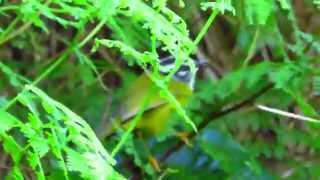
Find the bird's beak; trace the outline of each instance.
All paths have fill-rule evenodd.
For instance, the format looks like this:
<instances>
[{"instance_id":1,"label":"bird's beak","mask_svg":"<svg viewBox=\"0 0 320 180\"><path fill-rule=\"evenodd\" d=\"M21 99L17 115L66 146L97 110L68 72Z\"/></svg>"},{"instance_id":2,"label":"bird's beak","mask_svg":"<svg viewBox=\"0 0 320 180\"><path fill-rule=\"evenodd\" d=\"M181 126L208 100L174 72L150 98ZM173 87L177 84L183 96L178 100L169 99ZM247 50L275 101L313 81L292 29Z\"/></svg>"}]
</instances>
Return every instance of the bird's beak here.
<instances>
[{"instance_id":1,"label":"bird's beak","mask_svg":"<svg viewBox=\"0 0 320 180\"><path fill-rule=\"evenodd\" d=\"M208 64L208 62L204 59L199 59L195 61L197 67L200 67Z\"/></svg>"}]
</instances>

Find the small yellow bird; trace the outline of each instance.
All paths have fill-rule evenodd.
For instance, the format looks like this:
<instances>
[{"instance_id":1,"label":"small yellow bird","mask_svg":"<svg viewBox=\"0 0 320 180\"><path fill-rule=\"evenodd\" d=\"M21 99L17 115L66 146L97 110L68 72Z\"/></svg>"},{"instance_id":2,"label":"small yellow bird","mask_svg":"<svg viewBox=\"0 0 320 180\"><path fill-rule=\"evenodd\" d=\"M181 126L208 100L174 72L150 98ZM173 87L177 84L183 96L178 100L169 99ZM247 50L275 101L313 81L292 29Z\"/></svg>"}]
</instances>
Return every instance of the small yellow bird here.
<instances>
[{"instance_id":1,"label":"small yellow bird","mask_svg":"<svg viewBox=\"0 0 320 180\"><path fill-rule=\"evenodd\" d=\"M158 91L154 95L150 97L149 103L145 109L144 113L136 127L143 135L147 137L159 134L165 129L167 128L170 117L174 111L174 110L166 100L159 95L159 91L154 83L149 78L146 74L141 74L136 80L128 90L127 94L123 100L119 118L115 123L117 124L121 124L122 127L126 129L129 123L134 117L142 106L143 101L150 92L151 89L154 88ZM168 89L181 105L186 105L189 99L192 95L193 89L194 77L191 72L191 68L187 64L182 64L178 70L173 76L173 79L169 82ZM160 74L167 75L174 68L175 64L175 59L171 56L160 60ZM109 136L114 133L114 126L105 132L105 137Z\"/></svg>"},{"instance_id":2,"label":"small yellow bird","mask_svg":"<svg viewBox=\"0 0 320 180\"><path fill-rule=\"evenodd\" d=\"M170 106L166 100L161 97L157 92L155 95L150 97L151 98L146 109L144 114L137 125L137 129L141 130L144 134L148 135L152 135L160 133L166 126L174 109ZM155 85L144 73L135 81L134 86L130 88L128 92L130 98L126 99L123 105L121 115L121 119L127 121L133 118L137 113L142 105L143 99L147 96L149 92ZM173 94L180 104L184 105L188 102L188 98L192 95L192 89L184 83L176 80L172 80L169 84L168 90Z\"/></svg>"},{"instance_id":3,"label":"small yellow bird","mask_svg":"<svg viewBox=\"0 0 320 180\"><path fill-rule=\"evenodd\" d=\"M170 117L175 110L164 98L159 95L159 88L150 79L146 74L142 74L133 82L131 87L129 88L125 97L122 101L122 106L119 114L119 118L116 118L113 122L114 126L105 129L101 138L107 137L113 134L118 127L126 129L130 126L132 121L142 107L145 108L143 114L135 127L143 138L152 137L159 134L168 128ZM174 73L173 78L168 85L168 89L171 93L182 106L187 104L189 99L192 95L193 91L193 86L195 79L195 73L191 73L191 68L186 64L182 64L175 74ZM168 75L176 66L175 58L171 57L168 57L161 60L159 70L162 75ZM161 170L160 166L157 160L152 156L151 152L146 152L149 162L156 171L160 172ZM176 135L188 145L190 144L185 133L176 133ZM197 66L201 63L196 61ZM145 105L146 101L148 102L146 107ZM152 91L156 90L155 93Z\"/></svg>"}]
</instances>

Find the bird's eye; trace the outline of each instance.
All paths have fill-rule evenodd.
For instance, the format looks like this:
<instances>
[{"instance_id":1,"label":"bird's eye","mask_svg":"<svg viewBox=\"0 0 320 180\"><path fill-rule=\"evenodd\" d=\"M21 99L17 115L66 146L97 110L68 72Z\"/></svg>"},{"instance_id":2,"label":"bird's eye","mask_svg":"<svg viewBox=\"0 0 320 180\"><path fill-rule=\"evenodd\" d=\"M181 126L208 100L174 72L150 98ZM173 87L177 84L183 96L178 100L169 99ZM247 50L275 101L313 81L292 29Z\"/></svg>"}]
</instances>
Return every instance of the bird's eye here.
<instances>
[{"instance_id":1,"label":"bird's eye","mask_svg":"<svg viewBox=\"0 0 320 180\"><path fill-rule=\"evenodd\" d=\"M189 74L188 73L187 71L179 71L175 74L178 76L183 77Z\"/></svg>"},{"instance_id":2,"label":"bird's eye","mask_svg":"<svg viewBox=\"0 0 320 180\"><path fill-rule=\"evenodd\" d=\"M191 75L189 71L178 71L173 77L174 79L188 84L191 79Z\"/></svg>"}]
</instances>

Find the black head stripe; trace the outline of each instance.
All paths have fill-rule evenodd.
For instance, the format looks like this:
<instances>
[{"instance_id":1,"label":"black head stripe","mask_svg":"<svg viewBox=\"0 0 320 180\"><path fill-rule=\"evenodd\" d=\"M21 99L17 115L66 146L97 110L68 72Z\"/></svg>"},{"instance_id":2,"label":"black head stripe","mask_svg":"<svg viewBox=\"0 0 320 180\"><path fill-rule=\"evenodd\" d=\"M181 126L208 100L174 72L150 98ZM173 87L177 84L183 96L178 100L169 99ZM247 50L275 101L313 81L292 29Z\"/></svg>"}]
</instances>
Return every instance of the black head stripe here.
<instances>
[{"instance_id":1,"label":"black head stripe","mask_svg":"<svg viewBox=\"0 0 320 180\"><path fill-rule=\"evenodd\" d=\"M185 65L184 65L180 67L178 71L174 74L174 79L184 82L188 83L190 81L191 75L190 67Z\"/></svg>"},{"instance_id":2,"label":"black head stripe","mask_svg":"<svg viewBox=\"0 0 320 180\"><path fill-rule=\"evenodd\" d=\"M166 66L175 64L175 58L173 56L169 56L167 57L166 57L160 60L160 65L162 66Z\"/></svg>"}]
</instances>

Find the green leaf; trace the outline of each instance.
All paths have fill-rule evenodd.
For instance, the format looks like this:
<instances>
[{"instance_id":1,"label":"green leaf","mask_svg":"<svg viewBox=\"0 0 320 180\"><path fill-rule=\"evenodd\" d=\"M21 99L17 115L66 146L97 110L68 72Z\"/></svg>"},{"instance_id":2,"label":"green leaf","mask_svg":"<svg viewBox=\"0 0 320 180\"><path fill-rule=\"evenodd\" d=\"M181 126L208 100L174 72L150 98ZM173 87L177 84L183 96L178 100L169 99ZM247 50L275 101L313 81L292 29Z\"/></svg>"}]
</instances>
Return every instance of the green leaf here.
<instances>
[{"instance_id":1,"label":"green leaf","mask_svg":"<svg viewBox=\"0 0 320 180\"><path fill-rule=\"evenodd\" d=\"M103 179L114 176L116 173L118 178L122 178L111 166L115 164L115 160L112 158L110 156L96 136L88 124L80 117L62 104L54 100L47 95L41 90L31 85L27 85L25 89L31 92L38 96L41 100L47 102L46 107L51 106L61 113L58 114L64 114L63 119L59 119L65 126L69 133L68 138L69 142L73 144L72 150L70 147L63 147L63 149L68 155L68 167L73 171L77 171L83 173L83 177L89 178L89 177L94 179L98 176ZM38 144L40 146L36 147L39 152L45 153L47 149L46 144ZM57 149L54 151L56 156L61 156L59 151L61 150ZM53 142L55 137L51 136L50 142ZM56 133L60 133L59 131L55 131ZM66 134L63 133L62 136Z\"/></svg>"},{"instance_id":2,"label":"green leaf","mask_svg":"<svg viewBox=\"0 0 320 180\"><path fill-rule=\"evenodd\" d=\"M320 0L313 0L313 2L316 6L319 10L320 8Z\"/></svg>"},{"instance_id":3,"label":"green leaf","mask_svg":"<svg viewBox=\"0 0 320 180\"><path fill-rule=\"evenodd\" d=\"M292 66L288 64L289 65L284 64L286 65L281 65L277 68L274 68L274 71L270 73L271 78L274 83L275 83L277 88L287 88L287 87L289 83L296 74L297 76L297 72L296 69Z\"/></svg>"},{"instance_id":4,"label":"green leaf","mask_svg":"<svg viewBox=\"0 0 320 180\"><path fill-rule=\"evenodd\" d=\"M15 87L20 87L20 89L23 85L22 81L27 81L28 83L28 80L27 79L23 77L18 75L11 70L10 67L1 62L0 63L0 67L1 71L5 73L9 79L10 80L10 84L14 86Z\"/></svg>"},{"instance_id":5,"label":"green leaf","mask_svg":"<svg viewBox=\"0 0 320 180\"><path fill-rule=\"evenodd\" d=\"M209 155L212 159L219 160L221 163L224 169L225 170L229 172L233 172L241 169L245 167L245 162L250 160L249 154L246 151L240 144L229 137L222 133L217 130L208 130L203 133L199 141L201 147L204 152Z\"/></svg>"},{"instance_id":6,"label":"green leaf","mask_svg":"<svg viewBox=\"0 0 320 180\"><path fill-rule=\"evenodd\" d=\"M271 16L275 9L274 4L274 2L269 0L246 0L245 3L245 8L246 18L249 24L252 24L265 25L269 17Z\"/></svg>"},{"instance_id":7,"label":"green leaf","mask_svg":"<svg viewBox=\"0 0 320 180\"><path fill-rule=\"evenodd\" d=\"M31 167L35 172L35 174L38 180L44 180L46 179L44 173L42 169L42 164L41 166L40 158L37 153L29 152L27 155L27 159Z\"/></svg>"},{"instance_id":8,"label":"green leaf","mask_svg":"<svg viewBox=\"0 0 320 180\"><path fill-rule=\"evenodd\" d=\"M49 146L47 141L48 140L44 138L39 135L36 136L29 140L29 142L30 144L34 150L40 158L46 155L49 151Z\"/></svg>"},{"instance_id":9,"label":"green leaf","mask_svg":"<svg viewBox=\"0 0 320 180\"><path fill-rule=\"evenodd\" d=\"M13 137L3 134L2 137L4 142L3 145L5 152L9 154L12 158L15 164L20 164L20 160L21 160L23 154L23 150L21 146L15 141Z\"/></svg>"},{"instance_id":10,"label":"green leaf","mask_svg":"<svg viewBox=\"0 0 320 180\"><path fill-rule=\"evenodd\" d=\"M8 131L14 127L15 127L19 126L21 122L14 116L9 113L6 112L2 110L0 110L0 134L4 133L4 132Z\"/></svg>"},{"instance_id":11,"label":"green leaf","mask_svg":"<svg viewBox=\"0 0 320 180\"><path fill-rule=\"evenodd\" d=\"M80 172L82 177L85 178L92 179L94 175L89 171L90 167L89 167L87 159L81 154L80 153L68 148L66 151L67 155L67 164L68 170L73 171ZM97 176L99 175L97 174L96 174Z\"/></svg>"},{"instance_id":12,"label":"green leaf","mask_svg":"<svg viewBox=\"0 0 320 180\"><path fill-rule=\"evenodd\" d=\"M23 176L22 172L19 167L16 166L15 165L5 178L7 180L13 180L11 179L18 180L24 180L24 176Z\"/></svg>"},{"instance_id":13,"label":"green leaf","mask_svg":"<svg viewBox=\"0 0 320 180\"><path fill-rule=\"evenodd\" d=\"M232 13L233 16L234 14L235 16L236 12L233 6L232 5L231 0L219 0L216 2L209 2L201 3L201 8L204 10L208 10L206 9L210 8L214 10L218 10L223 14L227 11L231 13Z\"/></svg>"},{"instance_id":14,"label":"green leaf","mask_svg":"<svg viewBox=\"0 0 320 180\"><path fill-rule=\"evenodd\" d=\"M290 10L291 6L289 2L287 1L289 0L278 0L280 3L281 8L285 10Z\"/></svg>"},{"instance_id":15,"label":"green leaf","mask_svg":"<svg viewBox=\"0 0 320 180\"><path fill-rule=\"evenodd\" d=\"M48 33L49 31L45 24L41 19L38 13L39 13L37 7L40 3L36 0L28 0L30 1L25 1L20 7L20 12L23 16L23 21L28 22L30 22L36 26L40 28L46 32Z\"/></svg>"}]
</instances>

